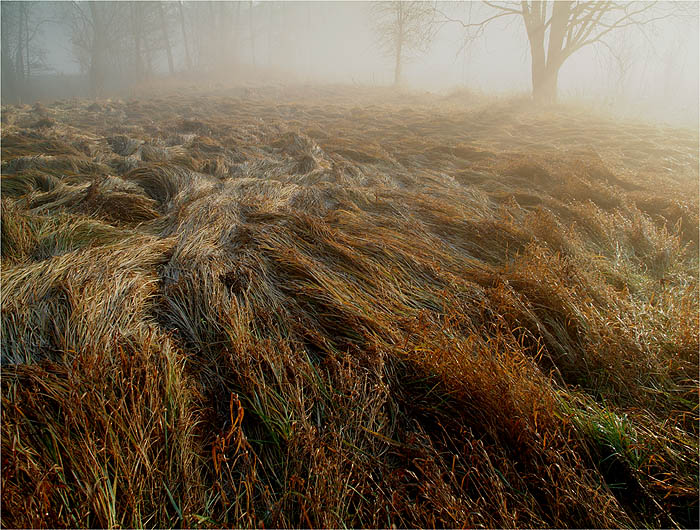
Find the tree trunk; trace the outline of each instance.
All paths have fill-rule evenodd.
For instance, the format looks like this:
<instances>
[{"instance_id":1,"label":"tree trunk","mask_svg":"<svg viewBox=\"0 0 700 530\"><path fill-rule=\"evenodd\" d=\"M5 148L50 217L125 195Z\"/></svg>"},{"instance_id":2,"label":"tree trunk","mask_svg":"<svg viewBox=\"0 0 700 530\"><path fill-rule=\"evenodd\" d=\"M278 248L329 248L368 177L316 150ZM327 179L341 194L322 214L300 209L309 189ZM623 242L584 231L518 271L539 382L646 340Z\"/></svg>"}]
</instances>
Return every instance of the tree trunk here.
<instances>
[{"instance_id":1,"label":"tree trunk","mask_svg":"<svg viewBox=\"0 0 700 530\"><path fill-rule=\"evenodd\" d=\"M26 62L25 60L26 68L26 74L25 78L27 81L31 74L31 62L29 42L30 41L29 26L29 15L27 11L27 3L22 2L22 7L24 14L24 21L25 29L24 27L25 37L25 46Z\"/></svg>"},{"instance_id":2,"label":"tree trunk","mask_svg":"<svg viewBox=\"0 0 700 530\"><path fill-rule=\"evenodd\" d=\"M558 75L560 68L564 61L563 52L562 48L568 25L568 22L572 1L560 1L554 3L552 7L552 15L550 21L550 29L548 47L546 61L546 66L538 77L536 84L533 76L533 96L535 100L546 103L555 103L557 99L557 95Z\"/></svg>"},{"instance_id":3,"label":"tree trunk","mask_svg":"<svg viewBox=\"0 0 700 530\"><path fill-rule=\"evenodd\" d=\"M562 48L568 25L568 22L572 1L559 1L553 3L547 57L547 62L548 66L561 62Z\"/></svg>"},{"instance_id":4,"label":"tree trunk","mask_svg":"<svg viewBox=\"0 0 700 530\"><path fill-rule=\"evenodd\" d=\"M236 63L239 59L238 51L241 43L241 3L243 2L236 2L235 23L232 30L233 32L232 46L234 51L232 56L236 58Z\"/></svg>"},{"instance_id":5,"label":"tree trunk","mask_svg":"<svg viewBox=\"0 0 700 530\"><path fill-rule=\"evenodd\" d=\"M180 0L178 3L179 15L183 40L185 54L186 66L189 72L192 68L192 63L187 39L184 13L182 3Z\"/></svg>"},{"instance_id":6,"label":"tree trunk","mask_svg":"<svg viewBox=\"0 0 700 530\"><path fill-rule=\"evenodd\" d=\"M542 88L543 82L547 68L546 62L544 42L545 34L545 27L541 24L527 26L527 30L530 47L531 57L531 68L532 88L533 98L537 101L541 101L542 95Z\"/></svg>"},{"instance_id":7,"label":"tree trunk","mask_svg":"<svg viewBox=\"0 0 700 530\"><path fill-rule=\"evenodd\" d=\"M131 24L134 40L134 61L133 65L135 78L136 81L140 81L143 74L142 45L142 34L139 7L140 7L137 3L133 2L129 4L130 6Z\"/></svg>"},{"instance_id":8,"label":"tree trunk","mask_svg":"<svg viewBox=\"0 0 700 530\"><path fill-rule=\"evenodd\" d=\"M233 6L227 2L219 2L217 5L219 12L218 16L221 26L220 33L221 33L219 46L226 65L229 66L233 63L232 55L235 48L234 44L232 42L233 24Z\"/></svg>"},{"instance_id":9,"label":"tree trunk","mask_svg":"<svg viewBox=\"0 0 700 530\"><path fill-rule=\"evenodd\" d=\"M16 77L20 86L20 91L25 72L24 61L24 53L23 51L24 43L23 31L24 25L25 7L23 3L20 4L18 32L18 37L16 53L15 66Z\"/></svg>"},{"instance_id":10,"label":"tree trunk","mask_svg":"<svg viewBox=\"0 0 700 530\"><path fill-rule=\"evenodd\" d=\"M272 65L273 37L274 8L272 2L268 2L268 10L267 47L268 56L267 57L267 65L269 69Z\"/></svg>"},{"instance_id":11,"label":"tree trunk","mask_svg":"<svg viewBox=\"0 0 700 530\"><path fill-rule=\"evenodd\" d=\"M12 9L12 4L6 4L1 5L2 13L1 19L2 23L0 30L0 35L1 41L0 45L1 59L1 91L3 103L11 102L15 102L17 97L16 80L17 75L10 51L10 9Z\"/></svg>"},{"instance_id":12,"label":"tree trunk","mask_svg":"<svg viewBox=\"0 0 700 530\"><path fill-rule=\"evenodd\" d=\"M405 36L404 31L404 18L403 5L400 1L393 4L396 9L396 42L395 59L394 82L394 86L399 86L402 81L402 56L404 40Z\"/></svg>"},{"instance_id":13,"label":"tree trunk","mask_svg":"<svg viewBox=\"0 0 700 530\"><path fill-rule=\"evenodd\" d=\"M94 98L101 96L104 82L104 71L103 67L104 49L103 41L105 33L100 12L96 2L93 1L89 2L94 31L91 51L91 58L89 71L91 96Z\"/></svg>"},{"instance_id":14,"label":"tree trunk","mask_svg":"<svg viewBox=\"0 0 700 530\"><path fill-rule=\"evenodd\" d=\"M399 86L402 81L402 43L400 40L396 49L395 63L394 82L394 86Z\"/></svg>"},{"instance_id":15,"label":"tree trunk","mask_svg":"<svg viewBox=\"0 0 700 530\"><path fill-rule=\"evenodd\" d=\"M558 74L564 59L562 49L563 41L565 36L571 4L570 0L560 2L554 2L549 30L549 41L545 52L546 30L546 4L541 2L533 2L524 12L524 18L530 47L531 59L532 93L533 99L539 103L550 104L556 102Z\"/></svg>"},{"instance_id":16,"label":"tree trunk","mask_svg":"<svg viewBox=\"0 0 700 530\"><path fill-rule=\"evenodd\" d=\"M158 7L161 26L164 42L166 50L169 70L171 77L175 72L172 51L168 35L167 24L165 14L163 7L162 2L158 2Z\"/></svg>"},{"instance_id":17,"label":"tree trunk","mask_svg":"<svg viewBox=\"0 0 700 530\"><path fill-rule=\"evenodd\" d=\"M548 104L555 103L557 99L557 90L559 66L552 65L552 67L542 67L535 69L533 64L532 80L533 88L533 98L536 102Z\"/></svg>"},{"instance_id":18,"label":"tree trunk","mask_svg":"<svg viewBox=\"0 0 700 530\"><path fill-rule=\"evenodd\" d=\"M150 46L146 46L145 52L146 54L146 78L148 79L152 78L154 73L153 62L153 55L152 50Z\"/></svg>"},{"instance_id":19,"label":"tree trunk","mask_svg":"<svg viewBox=\"0 0 700 530\"><path fill-rule=\"evenodd\" d=\"M253 26L253 2L254 1L250 0L249 5L249 24L251 47L251 52L252 64L254 65L256 64L255 51L255 36Z\"/></svg>"}]
</instances>

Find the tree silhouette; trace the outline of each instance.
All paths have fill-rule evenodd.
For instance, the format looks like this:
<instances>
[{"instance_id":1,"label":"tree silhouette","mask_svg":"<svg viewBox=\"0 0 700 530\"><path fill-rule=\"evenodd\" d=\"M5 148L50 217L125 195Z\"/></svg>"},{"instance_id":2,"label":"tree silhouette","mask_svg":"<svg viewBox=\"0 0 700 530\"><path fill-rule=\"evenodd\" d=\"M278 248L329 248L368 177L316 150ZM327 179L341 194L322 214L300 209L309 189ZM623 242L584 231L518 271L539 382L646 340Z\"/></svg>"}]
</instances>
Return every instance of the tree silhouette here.
<instances>
[{"instance_id":1,"label":"tree silhouette","mask_svg":"<svg viewBox=\"0 0 700 530\"><path fill-rule=\"evenodd\" d=\"M2 57L1 74L2 87L1 89L3 102L18 101L24 93L31 77L39 71L46 71L45 57L46 49L37 42L44 25L51 21L47 7L32 2L2 1L0 7L1 11L0 16L1 25L0 32L1 41L0 48Z\"/></svg>"},{"instance_id":2,"label":"tree silhouette","mask_svg":"<svg viewBox=\"0 0 700 530\"><path fill-rule=\"evenodd\" d=\"M554 102L557 97L557 84L559 71L566 60L579 50L595 43L604 43L607 36L619 29L629 27L640 28L658 20L691 14L696 7L689 3L654 2L572 1L548 1L499 2L483 1L482 5L490 8L490 13L476 21L463 21L443 15L447 21L458 22L468 30L468 39L472 40L480 36L488 25L496 20L508 17L519 17L523 20L528 38L531 57L532 93L534 100L542 102Z\"/></svg>"},{"instance_id":3,"label":"tree silhouette","mask_svg":"<svg viewBox=\"0 0 700 530\"><path fill-rule=\"evenodd\" d=\"M374 18L374 29L378 36L378 42L381 49L394 59L394 84L399 85L402 81L403 65L410 52L426 52L435 34L437 26L433 23L435 11L432 3L423 1L392 1L374 3L371 11Z\"/></svg>"}]
</instances>

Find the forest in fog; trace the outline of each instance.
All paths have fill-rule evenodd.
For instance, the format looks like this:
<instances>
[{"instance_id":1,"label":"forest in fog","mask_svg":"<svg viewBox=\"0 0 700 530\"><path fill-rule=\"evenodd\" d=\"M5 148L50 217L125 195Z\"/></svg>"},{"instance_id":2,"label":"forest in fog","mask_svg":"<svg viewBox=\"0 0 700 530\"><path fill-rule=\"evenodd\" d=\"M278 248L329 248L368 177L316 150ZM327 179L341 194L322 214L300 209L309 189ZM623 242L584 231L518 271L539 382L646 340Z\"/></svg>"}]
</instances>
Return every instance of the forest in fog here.
<instances>
[{"instance_id":1,"label":"forest in fog","mask_svg":"<svg viewBox=\"0 0 700 530\"><path fill-rule=\"evenodd\" d=\"M262 82L283 84L328 83L379 86L398 84L407 88L443 91L465 88L491 94L527 93L532 89L532 50L525 19L517 2L309 2L24 2L2 1L2 102L27 102L72 97L103 97L131 95L144 85L168 78L189 82L191 86L258 84ZM569 99L593 101L609 107L625 108L670 120L688 120L688 114L697 115L698 75L698 40L697 7L694 2L639 2L625 5L624 12L613 3L590 17L602 15L591 37L606 33L568 56L559 73L559 93Z\"/></svg>"}]
</instances>

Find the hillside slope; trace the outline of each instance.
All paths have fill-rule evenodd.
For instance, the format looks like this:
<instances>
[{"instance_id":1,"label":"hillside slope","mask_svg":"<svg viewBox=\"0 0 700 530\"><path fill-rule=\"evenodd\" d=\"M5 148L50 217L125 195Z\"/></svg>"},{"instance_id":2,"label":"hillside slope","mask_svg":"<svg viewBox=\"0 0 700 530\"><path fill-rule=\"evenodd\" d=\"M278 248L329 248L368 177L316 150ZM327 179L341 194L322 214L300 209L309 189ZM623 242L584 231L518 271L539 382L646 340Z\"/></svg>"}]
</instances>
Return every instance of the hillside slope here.
<instances>
[{"instance_id":1,"label":"hillside slope","mask_svg":"<svg viewBox=\"0 0 700 530\"><path fill-rule=\"evenodd\" d=\"M614 122L572 108L531 109L519 101L479 101L406 94L397 104L385 91L325 89L301 91L259 90L93 103L77 101L2 109L2 523L6 526L83 527L261 526L270 527L535 527L698 526L698 132Z\"/></svg>"}]
</instances>

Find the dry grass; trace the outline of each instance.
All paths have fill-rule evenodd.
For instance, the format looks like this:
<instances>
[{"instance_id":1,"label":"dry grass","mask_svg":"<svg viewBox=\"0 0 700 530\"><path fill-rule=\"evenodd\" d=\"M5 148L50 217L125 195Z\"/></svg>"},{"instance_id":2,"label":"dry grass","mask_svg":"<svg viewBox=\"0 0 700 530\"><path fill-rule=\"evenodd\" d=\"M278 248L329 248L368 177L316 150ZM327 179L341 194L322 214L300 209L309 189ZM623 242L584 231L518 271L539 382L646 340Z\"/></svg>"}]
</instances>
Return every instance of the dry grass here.
<instances>
[{"instance_id":1,"label":"dry grass","mask_svg":"<svg viewBox=\"0 0 700 530\"><path fill-rule=\"evenodd\" d=\"M381 92L315 89L302 94L261 88L243 93L155 98L141 102L59 102L38 111L26 106L5 109L2 143L2 524L7 527L459 527L698 527L698 214L697 132L612 123L567 108L536 115L516 101L464 106L457 99L408 96L398 105Z\"/></svg>"}]
</instances>

